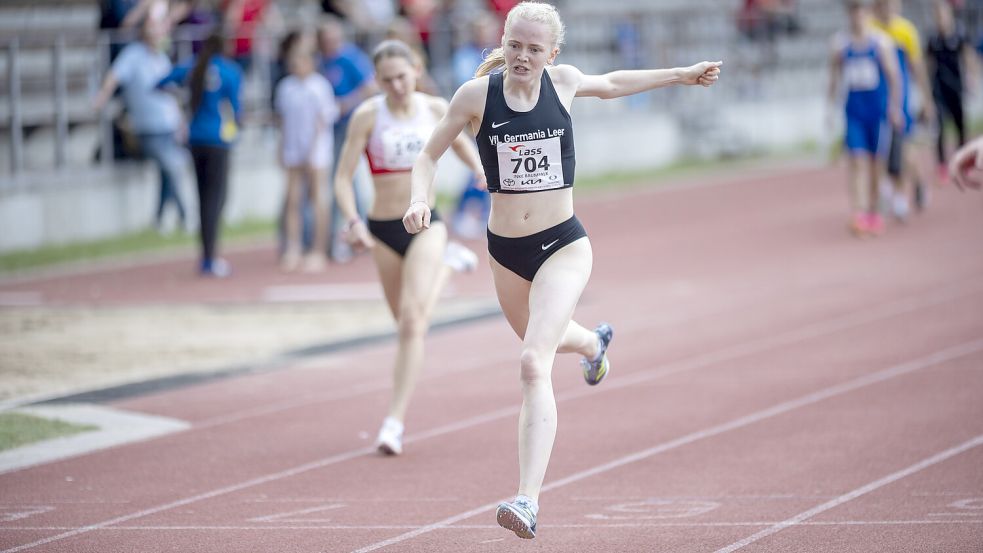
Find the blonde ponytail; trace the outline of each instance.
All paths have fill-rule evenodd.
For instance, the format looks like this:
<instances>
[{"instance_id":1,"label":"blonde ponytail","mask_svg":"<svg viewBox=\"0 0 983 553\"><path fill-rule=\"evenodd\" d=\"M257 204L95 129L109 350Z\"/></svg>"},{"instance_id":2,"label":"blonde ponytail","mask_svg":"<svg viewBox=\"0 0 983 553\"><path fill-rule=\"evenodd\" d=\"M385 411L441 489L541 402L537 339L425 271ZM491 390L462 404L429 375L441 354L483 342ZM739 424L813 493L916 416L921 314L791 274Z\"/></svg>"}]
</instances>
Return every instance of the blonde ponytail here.
<instances>
[{"instance_id":1,"label":"blonde ponytail","mask_svg":"<svg viewBox=\"0 0 983 553\"><path fill-rule=\"evenodd\" d=\"M489 74L500 68L505 68L506 62L503 47L497 47L486 56L475 72L475 78L484 76Z\"/></svg>"}]
</instances>

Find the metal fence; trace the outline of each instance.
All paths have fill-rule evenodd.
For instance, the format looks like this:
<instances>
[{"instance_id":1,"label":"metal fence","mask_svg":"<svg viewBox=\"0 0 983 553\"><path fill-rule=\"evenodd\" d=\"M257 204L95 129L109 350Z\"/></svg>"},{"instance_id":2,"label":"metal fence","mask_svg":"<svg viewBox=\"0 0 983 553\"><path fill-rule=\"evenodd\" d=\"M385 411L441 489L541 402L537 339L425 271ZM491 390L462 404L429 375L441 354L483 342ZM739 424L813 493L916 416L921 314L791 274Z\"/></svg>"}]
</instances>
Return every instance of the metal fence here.
<instances>
[{"instance_id":1,"label":"metal fence","mask_svg":"<svg viewBox=\"0 0 983 553\"><path fill-rule=\"evenodd\" d=\"M655 7L622 11L572 7L563 14L568 27L568 43L559 59L592 74L618 68L667 67L688 64L704 59L725 59L725 80L712 98L717 107L735 102L767 102L811 96L824 92L828 37L846 25L840 4L811 0L800 3L797 30L763 38L747 36L739 27L734 9L659 9ZM5 135L7 171L0 170L0 178L31 171L94 163L94 155L68 156L72 143L82 144L79 149L89 154L98 148L100 163L113 163L112 109L96 114L89 103L109 65L110 48L134 39L133 34L90 31L61 32L54 35L22 33L0 38L0 127ZM270 121L271 65L279 35L259 33L255 36L254 61L243 92L247 124L258 125ZM610 103L603 110L670 110L682 117L706 108L708 95L687 95L682 103L680 93L672 90ZM173 58L190 58L193 43L209 31L199 27L178 27L173 34ZM969 2L960 18L975 37L983 23L983 7L980 2ZM451 92L445 69L450 63L447 50L431 55L432 69L447 95ZM27 164L25 146L29 134L51 144L49 153ZM929 2L910 2L905 7L924 31L931 22ZM455 43L458 37L442 37L444 43Z\"/></svg>"}]
</instances>

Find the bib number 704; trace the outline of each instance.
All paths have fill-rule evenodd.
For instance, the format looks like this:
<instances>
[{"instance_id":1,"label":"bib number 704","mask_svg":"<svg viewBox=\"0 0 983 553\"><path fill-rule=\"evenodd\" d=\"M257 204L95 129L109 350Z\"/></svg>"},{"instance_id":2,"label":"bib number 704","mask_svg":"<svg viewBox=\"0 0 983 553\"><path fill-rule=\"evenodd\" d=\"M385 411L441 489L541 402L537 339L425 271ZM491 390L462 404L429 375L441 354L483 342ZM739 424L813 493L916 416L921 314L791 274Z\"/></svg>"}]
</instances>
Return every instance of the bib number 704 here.
<instances>
[{"instance_id":1,"label":"bib number 704","mask_svg":"<svg viewBox=\"0 0 983 553\"><path fill-rule=\"evenodd\" d=\"M538 160L534 157L509 158L515 165L511 173L515 174L519 173L521 168L527 173L531 173L535 172L539 169L544 171L549 169L550 165L548 160L548 156L544 156Z\"/></svg>"}]
</instances>

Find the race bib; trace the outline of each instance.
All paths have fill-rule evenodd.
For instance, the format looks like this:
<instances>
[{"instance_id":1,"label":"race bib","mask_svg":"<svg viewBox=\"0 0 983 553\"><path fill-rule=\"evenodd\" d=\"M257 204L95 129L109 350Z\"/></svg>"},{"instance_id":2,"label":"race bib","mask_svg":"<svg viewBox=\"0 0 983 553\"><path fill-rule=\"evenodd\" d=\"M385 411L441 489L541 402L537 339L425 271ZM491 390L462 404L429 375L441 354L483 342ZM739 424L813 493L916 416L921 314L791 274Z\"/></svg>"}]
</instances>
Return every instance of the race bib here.
<instances>
[{"instance_id":1,"label":"race bib","mask_svg":"<svg viewBox=\"0 0 983 553\"><path fill-rule=\"evenodd\" d=\"M866 57L864 58L854 58L846 60L844 66L844 79L849 90L856 91L867 91L876 89L880 82L880 75L877 62L871 58Z\"/></svg>"},{"instance_id":2,"label":"race bib","mask_svg":"<svg viewBox=\"0 0 983 553\"><path fill-rule=\"evenodd\" d=\"M412 167L418 155L424 146L425 141L421 134L412 129L402 128L390 128L382 132L381 141L383 148L383 157L384 167L388 169L402 169Z\"/></svg>"},{"instance_id":3,"label":"race bib","mask_svg":"<svg viewBox=\"0 0 983 553\"><path fill-rule=\"evenodd\" d=\"M540 191L564 187L560 140L559 136L551 138L508 143L498 143L497 148L500 183L500 189L511 191Z\"/></svg>"}]
</instances>

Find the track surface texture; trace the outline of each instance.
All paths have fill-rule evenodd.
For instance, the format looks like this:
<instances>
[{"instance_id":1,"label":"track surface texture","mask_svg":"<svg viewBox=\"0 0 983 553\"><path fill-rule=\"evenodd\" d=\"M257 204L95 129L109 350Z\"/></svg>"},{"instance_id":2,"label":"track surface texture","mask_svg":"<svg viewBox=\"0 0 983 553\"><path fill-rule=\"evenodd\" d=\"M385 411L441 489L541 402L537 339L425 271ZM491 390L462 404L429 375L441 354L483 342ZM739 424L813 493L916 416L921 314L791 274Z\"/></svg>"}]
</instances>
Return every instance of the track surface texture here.
<instances>
[{"instance_id":1,"label":"track surface texture","mask_svg":"<svg viewBox=\"0 0 983 553\"><path fill-rule=\"evenodd\" d=\"M575 356L558 355L553 377L560 425L542 497L536 539L522 541L495 523L495 505L516 491L519 343L501 316L437 330L427 340L427 364L408 415L404 455L392 459L375 454L371 443L386 408L394 340L385 340L337 351L294 365L109 402L110 407L188 421L188 430L0 475L0 552L489 552L673 552L788 551L980 553L983 542L983 196L938 187L928 210L873 240L848 236L844 172L827 168L800 167L583 196L577 208L593 244L596 265L575 317L588 328L607 320L614 328L611 375L597 388L584 385ZM140 293L115 282L119 275L79 275L18 287L56 287L70 303L72 290L99 288L106 303L117 305L145 298L159 272L144 266ZM461 290L475 297L492 295L485 252L482 269ZM207 302L211 298L162 285L158 301ZM210 288L222 299L248 299L259 294L251 288ZM355 272L373 282L367 258ZM247 252L236 266L249 267Z\"/></svg>"}]
</instances>

